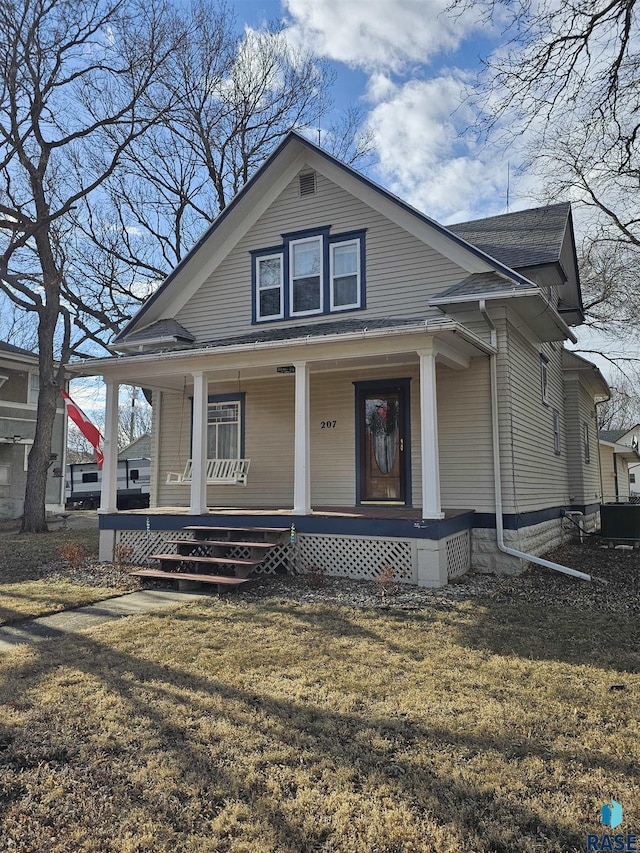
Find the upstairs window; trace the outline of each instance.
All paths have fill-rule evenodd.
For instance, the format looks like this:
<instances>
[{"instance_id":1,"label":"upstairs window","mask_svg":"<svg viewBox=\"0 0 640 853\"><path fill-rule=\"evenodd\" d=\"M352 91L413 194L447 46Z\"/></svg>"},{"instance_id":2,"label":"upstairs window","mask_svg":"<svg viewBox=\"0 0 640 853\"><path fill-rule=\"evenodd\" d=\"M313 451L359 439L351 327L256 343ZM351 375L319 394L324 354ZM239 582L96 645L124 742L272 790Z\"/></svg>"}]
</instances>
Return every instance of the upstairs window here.
<instances>
[{"instance_id":1,"label":"upstairs window","mask_svg":"<svg viewBox=\"0 0 640 853\"><path fill-rule=\"evenodd\" d=\"M365 231L357 231L332 235L329 226L308 231L284 234L282 246L252 251L253 323L365 308Z\"/></svg>"},{"instance_id":2,"label":"upstairs window","mask_svg":"<svg viewBox=\"0 0 640 853\"><path fill-rule=\"evenodd\" d=\"M548 367L549 361L542 353L540 356L540 369L541 391L542 401L544 405L548 405Z\"/></svg>"},{"instance_id":3,"label":"upstairs window","mask_svg":"<svg viewBox=\"0 0 640 853\"><path fill-rule=\"evenodd\" d=\"M261 320L274 319L281 319L284 315L283 272L282 254L272 254L256 257L256 274L257 296L256 317Z\"/></svg>"},{"instance_id":4,"label":"upstairs window","mask_svg":"<svg viewBox=\"0 0 640 853\"><path fill-rule=\"evenodd\" d=\"M38 403L39 391L39 374L35 373L29 373L29 377L28 394L27 402L34 405Z\"/></svg>"},{"instance_id":5,"label":"upstairs window","mask_svg":"<svg viewBox=\"0 0 640 853\"><path fill-rule=\"evenodd\" d=\"M322 289L322 241L320 237L290 242L290 294L291 316L298 316L322 312Z\"/></svg>"},{"instance_id":6,"label":"upstairs window","mask_svg":"<svg viewBox=\"0 0 640 853\"><path fill-rule=\"evenodd\" d=\"M360 307L360 241L356 240L332 243L330 254L330 306L332 311Z\"/></svg>"},{"instance_id":7,"label":"upstairs window","mask_svg":"<svg viewBox=\"0 0 640 853\"><path fill-rule=\"evenodd\" d=\"M553 416L553 431L554 447L554 451L556 455L560 455L561 451L560 436L560 419L559 412L554 409L552 414Z\"/></svg>"},{"instance_id":8,"label":"upstairs window","mask_svg":"<svg viewBox=\"0 0 640 853\"><path fill-rule=\"evenodd\" d=\"M586 421L583 425L583 445L584 463L590 463L590 444L589 427Z\"/></svg>"}]
</instances>

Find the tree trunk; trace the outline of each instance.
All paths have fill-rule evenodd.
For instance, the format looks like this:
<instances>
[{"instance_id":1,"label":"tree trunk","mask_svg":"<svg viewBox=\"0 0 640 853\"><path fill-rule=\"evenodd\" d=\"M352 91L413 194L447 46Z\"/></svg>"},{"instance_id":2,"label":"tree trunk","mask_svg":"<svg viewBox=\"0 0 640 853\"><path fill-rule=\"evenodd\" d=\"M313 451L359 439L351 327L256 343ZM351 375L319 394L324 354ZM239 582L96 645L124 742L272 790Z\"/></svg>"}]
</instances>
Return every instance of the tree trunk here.
<instances>
[{"instance_id":1,"label":"tree trunk","mask_svg":"<svg viewBox=\"0 0 640 853\"><path fill-rule=\"evenodd\" d=\"M40 386L37 410L37 418L34 442L28 457L28 468L21 531L36 533L47 532L46 511L46 490L53 431L61 383L62 369L56 370L54 359L54 337L59 313L58 278L48 240L36 237L36 242L43 242L39 247L47 300L40 308L38 333L39 351L39 368Z\"/></svg>"}]
</instances>

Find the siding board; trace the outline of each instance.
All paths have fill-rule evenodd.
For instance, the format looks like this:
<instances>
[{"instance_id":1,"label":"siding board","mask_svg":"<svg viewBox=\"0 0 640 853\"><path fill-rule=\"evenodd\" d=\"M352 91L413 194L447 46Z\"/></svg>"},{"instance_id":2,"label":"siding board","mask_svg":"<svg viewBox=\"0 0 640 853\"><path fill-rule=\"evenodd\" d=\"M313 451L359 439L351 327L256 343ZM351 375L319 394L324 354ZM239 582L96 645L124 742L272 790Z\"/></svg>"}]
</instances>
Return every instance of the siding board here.
<instances>
[{"instance_id":1,"label":"siding board","mask_svg":"<svg viewBox=\"0 0 640 853\"><path fill-rule=\"evenodd\" d=\"M366 309L344 313L345 317L377 318L393 316L440 317L442 312L428 306L429 299L436 293L461 280L468 273L318 173L316 196L299 198L295 179L243 238L176 316L176 320L188 329L199 342L253 331L260 326L251 326L251 251L280 244L284 233L331 225L331 234L366 228ZM288 327L327 321L327 314L275 322L267 326ZM337 320L342 312L330 315Z\"/></svg>"}]
</instances>

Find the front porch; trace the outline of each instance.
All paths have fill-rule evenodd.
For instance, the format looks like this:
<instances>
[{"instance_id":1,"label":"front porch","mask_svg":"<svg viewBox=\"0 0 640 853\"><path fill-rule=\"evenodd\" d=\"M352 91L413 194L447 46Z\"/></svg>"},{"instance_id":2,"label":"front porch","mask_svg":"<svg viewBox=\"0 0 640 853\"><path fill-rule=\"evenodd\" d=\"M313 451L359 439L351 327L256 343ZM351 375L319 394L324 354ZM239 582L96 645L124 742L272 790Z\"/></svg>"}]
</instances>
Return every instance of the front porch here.
<instances>
[{"instance_id":1,"label":"front porch","mask_svg":"<svg viewBox=\"0 0 640 853\"><path fill-rule=\"evenodd\" d=\"M209 508L206 514L194 516L187 507L160 508L103 514L99 515L100 535L100 559L110 561L120 548L131 550L131 559L139 564L148 564L152 554L166 550L166 542L190 537L187 527L198 525L214 528L287 528L291 531L290 540L274 548L257 572L266 574L319 572L323 574L375 581L389 565L397 582L436 588L465 573L470 567L470 538L475 514L473 510L446 510L442 519L424 522L419 509L404 507L319 507L310 514L300 515L288 508ZM240 558L247 556L240 546L232 556Z\"/></svg>"},{"instance_id":2,"label":"front porch","mask_svg":"<svg viewBox=\"0 0 640 853\"><path fill-rule=\"evenodd\" d=\"M469 567L469 542L473 513L494 510L488 355L492 348L462 325L448 319L329 334L313 330L303 338L222 344L185 351L129 356L104 362L107 391L101 517L103 559L110 559L117 542L134 547L137 559L145 558L162 546L164 537L202 519L202 525L293 526L296 534L285 561L295 572L318 566L328 573L373 578L391 564L399 580L436 587ZM120 383L140 385L153 391L153 412L150 511L116 513L116 484L118 393Z\"/></svg>"}]
</instances>

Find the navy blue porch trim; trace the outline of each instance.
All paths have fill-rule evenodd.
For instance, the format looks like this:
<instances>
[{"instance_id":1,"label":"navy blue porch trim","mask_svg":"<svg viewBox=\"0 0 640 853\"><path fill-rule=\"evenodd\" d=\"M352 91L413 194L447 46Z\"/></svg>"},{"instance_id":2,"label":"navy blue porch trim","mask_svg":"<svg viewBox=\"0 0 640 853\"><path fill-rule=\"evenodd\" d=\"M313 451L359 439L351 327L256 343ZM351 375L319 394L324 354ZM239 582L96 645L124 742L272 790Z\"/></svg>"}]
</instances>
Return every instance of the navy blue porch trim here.
<instances>
[{"instance_id":1,"label":"navy blue porch trim","mask_svg":"<svg viewBox=\"0 0 640 853\"><path fill-rule=\"evenodd\" d=\"M599 511L600 503L587 505L563 505L539 510L513 514L503 514L503 528L510 530L516 530L560 518L567 512L578 511L587 516ZM496 517L494 513L480 513L476 512L474 516L473 527L495 529L496 525Z\"/></svg>"},{"instance_id":2,"label":"navy blue porch trim","mask_svg":"<svg viewBox=\"0 0 640 853\"><path fill-rule=\"evenodd\" d=\"M437 520L371 518L321 515L305 516L276 514L272 515L244 514L241 509L227 515L151 514L122 512L98 515L99 529L104 530L146 530L148 518L151 531L175 531L189 525L200 525L212 527L238 526L255 527L276 527L287 528L294 524L298 533L331 535L385 537L439 540L464 530L475 528L495 529L495 514L463 511L447 519ZM561 506L525 513L503 515L504 529L515 530L559 518L567 511L582 511L586 516L599 511L600 504Z\"/></svg>"},{"instance_id":3,"label":"navy blue porch trim","mask_svg":"<svg viewBox=\"0 0 640 853\"><path fill-rule=\"evenodd\" d=\"M99 529L104 530L146 530L148 517L151 531L175 531L190 525L198 525L223 528L227 526L252 527L274 527L289 528L293 523L298 533L404 538L438 540L473 526L474 511L465 512L448 519L433 521L405 519L356 518L352 517L277 515L244 515L241 510L236 514L224 515L193 515L151 514L147 516L143 513L130 514L123 512L99 515Z\"/></svg>"}]
</instances>

